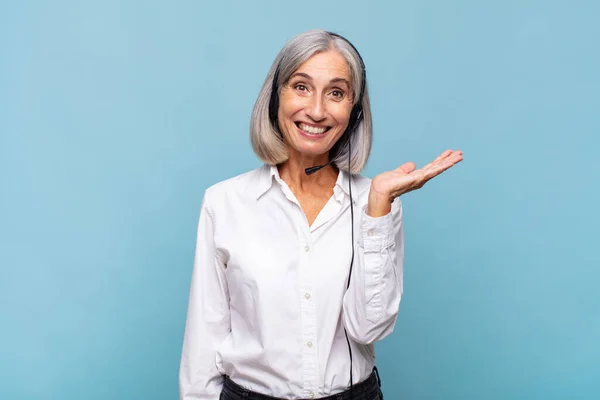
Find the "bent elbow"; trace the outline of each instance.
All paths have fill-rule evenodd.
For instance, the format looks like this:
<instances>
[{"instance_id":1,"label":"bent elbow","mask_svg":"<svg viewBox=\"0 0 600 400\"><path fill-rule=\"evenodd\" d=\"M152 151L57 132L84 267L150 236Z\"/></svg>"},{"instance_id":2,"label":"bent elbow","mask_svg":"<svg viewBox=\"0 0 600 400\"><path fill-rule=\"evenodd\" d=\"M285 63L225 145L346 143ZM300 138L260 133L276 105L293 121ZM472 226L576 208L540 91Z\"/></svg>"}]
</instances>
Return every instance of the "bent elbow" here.
<instances>
[{"instance_id":1,"label":"bent elbow","mask_svg":"<svg viewBox=\"0 0 600 400\"><path fill-rule=\"evenodd\" d=\"M385 338L392 333L396 323L399 312L399 305L400 301L389 303L387 308L378 313L373 313L362 318L358 318L349 314L348 312L343 312L343 320L344 326L349 337L357 343L364 345L370 345Z\"/></svg>"},{"instance_id":2,"label":"bent elbow","mask_svg":"<svg viewBox=\"0 0 600 400\"><path fill-rule=\"evenodd\" d=\"M384 319L383 318L375 323L367 321L361 324L349 323L348 324L345 319L344 323L348 336L355 342L364 345L370 345L385 338L392 333L397 319L397 313L393 314Z\"/></svg>"}]
</instances>

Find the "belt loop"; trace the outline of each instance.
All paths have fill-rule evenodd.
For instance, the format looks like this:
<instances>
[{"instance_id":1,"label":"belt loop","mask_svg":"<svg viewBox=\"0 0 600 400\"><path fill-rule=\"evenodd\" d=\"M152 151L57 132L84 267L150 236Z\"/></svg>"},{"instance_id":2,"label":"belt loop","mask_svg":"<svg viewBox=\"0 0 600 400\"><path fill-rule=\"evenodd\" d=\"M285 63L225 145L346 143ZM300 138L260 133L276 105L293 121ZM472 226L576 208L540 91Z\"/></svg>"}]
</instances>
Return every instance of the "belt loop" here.
<instances>
[{"instance_id":1,"label":"belt loop","mask_svg":"<svg viewBox=\"0 0 600 400\"><path fill-rule=\"evenodd\" d=\"M376 366L374 366L374 370L376 375L379 387L381 387L381 380Z\"/></svg>"}]
</instances>

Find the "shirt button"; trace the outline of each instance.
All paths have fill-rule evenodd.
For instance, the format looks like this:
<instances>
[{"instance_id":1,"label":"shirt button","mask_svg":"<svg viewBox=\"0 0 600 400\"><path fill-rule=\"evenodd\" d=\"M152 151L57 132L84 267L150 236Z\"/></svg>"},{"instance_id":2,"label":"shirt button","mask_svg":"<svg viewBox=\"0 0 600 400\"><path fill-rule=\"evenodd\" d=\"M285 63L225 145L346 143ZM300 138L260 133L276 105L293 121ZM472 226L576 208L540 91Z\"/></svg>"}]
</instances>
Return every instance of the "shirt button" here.
<instances>
[{"instance_id":1,"label":"shirt button","mask_svg":"<svg viewBox=\"0 0 600 400\"><path fill-rule=\"evenodd\" d=\"M310 248L307 244L304 248L305 251L308 252Z\"/></svg>"},{"instance_id":2,"label":"shirt button","mask_svg":"<svg viewBox=\"0 0 600 400\"><path fill-rule=\"evenodd\" d=\"M304 297L308 300L308 298L309 300L311 296L310 293L305 293Z\"/></svg>"},{"instance_id":3,"label":"shirt button","mask_svg":"<svg viewBox=\"0 0 600 400\"><path fill-rule=\"evenodd\" d=\"M369 229L367 233L368 236L374 236L375 232L374 229Z\"/></svg>"},{"instance_id":4,"label":"shirt button","mask_svg":"<svg viewBox=\"0 0 600 400\"><path fill-rule=\"evenodd\" d=\"M309 396L311 399L315 397L315 396L314 392L310 391L312 392L309 392Z\"/></svg>"},{"instance_id":5,"label":"shirt button","mask_svg":"<svg viewBox=\"0 0 600 400\"><path fill-rule=\"evenodd\" d=\"M306 347L312 348L313 345L311 341L308 341L306 345L308 346Z\"/></svg>"}]
</instances>

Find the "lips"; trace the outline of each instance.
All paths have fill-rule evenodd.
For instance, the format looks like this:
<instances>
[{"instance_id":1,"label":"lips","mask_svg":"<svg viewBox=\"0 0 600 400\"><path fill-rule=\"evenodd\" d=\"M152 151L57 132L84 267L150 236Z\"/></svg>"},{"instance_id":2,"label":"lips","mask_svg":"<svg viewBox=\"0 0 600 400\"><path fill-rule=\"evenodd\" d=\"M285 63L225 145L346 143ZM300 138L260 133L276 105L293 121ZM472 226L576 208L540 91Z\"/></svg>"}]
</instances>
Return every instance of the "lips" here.
<instances>
[{"instance_id":1,"label":"lips","mask_svg":"<svg viewBox=\"0 0 600 400\"><path fill-rule=\"evenodd\" d=\"M330 129L330 127L325 126L321 126L309 125L305 123L301 122L295 122L296 126L303 132L309 135L322 135Z\"/></svg>"}]
</instances>

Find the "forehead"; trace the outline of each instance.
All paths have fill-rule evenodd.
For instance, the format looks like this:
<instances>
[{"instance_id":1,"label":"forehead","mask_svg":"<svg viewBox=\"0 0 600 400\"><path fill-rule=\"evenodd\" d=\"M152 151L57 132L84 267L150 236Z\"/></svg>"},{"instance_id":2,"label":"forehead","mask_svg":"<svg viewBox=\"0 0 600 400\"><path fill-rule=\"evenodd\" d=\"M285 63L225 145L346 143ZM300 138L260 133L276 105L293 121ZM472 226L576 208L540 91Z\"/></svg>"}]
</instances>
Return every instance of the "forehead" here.
<instances>
[{"instance_id":1,"label":"forehead","mask_svg":"<svg viewBox=\"0 0 600 400\"><path fill-rule=\"evenodd\" d=\"M338 51L332 50L328 50L328 51L316 53L301 65L295 72L300 72L308 74L315 79L320 78L328 79L337 78L344 78L350 82L351 78L350 69L345 59Z\"/></svg>"}]
</instances>

